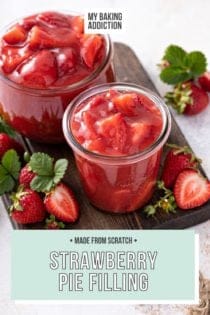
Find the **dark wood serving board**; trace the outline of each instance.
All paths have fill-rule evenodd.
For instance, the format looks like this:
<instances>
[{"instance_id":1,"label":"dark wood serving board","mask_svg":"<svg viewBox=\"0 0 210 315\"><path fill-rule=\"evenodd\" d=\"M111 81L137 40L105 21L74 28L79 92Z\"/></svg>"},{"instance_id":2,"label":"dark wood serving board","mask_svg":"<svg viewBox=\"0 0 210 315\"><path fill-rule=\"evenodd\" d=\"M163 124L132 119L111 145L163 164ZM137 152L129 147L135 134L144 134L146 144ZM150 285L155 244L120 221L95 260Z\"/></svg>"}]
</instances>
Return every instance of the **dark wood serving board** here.
<instances>
[{"instance_id":1,"label":"dark wood serving board","mask_svg":"<svg viewBox=\"0 0 210 315\"><path fill-rule=\"evenodd\" d=\"M66 176L64 180L72 187L77 197L80 204L81 215L79 220L74 224L70 224L65 227L68 229L180 229L195 225L208 219L210 219L210 201L202 207L189 211L183 211L179 210L174 214L159 213L153 218L147 218L141 209L131 214L113 215L104 213L94 208L88 201L81 187L74 161L73 155L67 144L55 145L45 145L32 142L27 139L21 138L20 140L22 141L28 151L32 152L39 151L43 151L57 158L64 157L69 160L69 168ZM157 92L147 73L146 72L132 50L127 46L121 43L115 43L114 48L115 48L114 63L117 77L117 81L137 83ZM187 141L172 117L172 129L169 142L181 145L188 145ZM44 223L40 224L24 226L11 221L15 229L44 229ZM11 204L7 195L3 196L3 201L6 209ZM153 199L157 198L155 193Z\"/></svg>"}]
</instances>

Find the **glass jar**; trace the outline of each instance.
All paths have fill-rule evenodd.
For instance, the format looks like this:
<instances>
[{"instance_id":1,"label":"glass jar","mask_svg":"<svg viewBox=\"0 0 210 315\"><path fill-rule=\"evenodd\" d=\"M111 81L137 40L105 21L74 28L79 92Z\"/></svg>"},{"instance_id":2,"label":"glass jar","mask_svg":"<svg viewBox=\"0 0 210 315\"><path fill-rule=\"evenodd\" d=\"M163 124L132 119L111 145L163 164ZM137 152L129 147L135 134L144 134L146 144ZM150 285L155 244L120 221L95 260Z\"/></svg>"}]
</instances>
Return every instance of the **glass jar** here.
<instances>
[{"instance_id":1,"label":"glass jar","mask_svg":"<svg viewBox=\"0 0 210 315\"><path fill-rule=\"evenodd\" d=\"M28 138L39 142L50 143L58 143L64 141L62 130L62 119L64 111L71 100L80 93L90 87L103 83L107 83L115 81L115 77L112 64L113 46L109 36L102 35L105 41L105 56L100 65L87 77L77 82L67 86L52 87L43 89L27 87L17 83L8 78L4 73L0 72L0 115L17 131ZM3 36L10 27L19 21L18 19L2 30L1 29L0 36Z\"/></svg>"},{"instance_id":2,"label":"glass jar","mask_svg":"<svg viewBox=\"0 0 210 315\"><path fill-rule=\"evenodd\" d=\"M169 110L160 97L153 92L140 86L124 83L114 83L112 84L104 84L90 89L82 93L71 102L65 112L63 119L63 127L64 135L68 143L73 150L78 170L84 190L91 203L98 208L105 211L115 213L128 213L144 206L149 200L153 193L159 170L160 164L160 160L163 147L168 138L171 127L171 119ZM162 119L162 129L157 140L144 150L135 154L118 156L103 155L87 150L75 139L72 127L72 120L76 111L84 101L105 92L111 89L115 89L119 91L133 92L139 94L143 94L151 100L160 111Z\"/></svg>"}]
</instances>

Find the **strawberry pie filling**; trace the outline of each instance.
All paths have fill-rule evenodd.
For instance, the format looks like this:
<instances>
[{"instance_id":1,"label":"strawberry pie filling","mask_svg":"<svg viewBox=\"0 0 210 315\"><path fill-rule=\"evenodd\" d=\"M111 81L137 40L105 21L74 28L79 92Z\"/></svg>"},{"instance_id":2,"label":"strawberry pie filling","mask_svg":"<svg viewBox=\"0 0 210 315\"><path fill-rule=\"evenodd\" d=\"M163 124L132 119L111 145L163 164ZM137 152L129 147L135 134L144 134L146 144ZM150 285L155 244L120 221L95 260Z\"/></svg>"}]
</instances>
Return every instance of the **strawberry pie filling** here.
<instances>
[{"instance_id":1,"label":"strawberry pie filling","mask_svg":"<svg viewBox=\"0 0 210 315\"><path fill-rule=\"evenodd\" d=\"M106 92L90 98L80 105L78 109L74 112L74 116L71 125L74 136L81 145L87 150L104 155L117 156L131 155L143 151L152 145L160 135L163 125L161 112L154 103L154 102L144 95L125 91L123 92L112 89Z\"/></svg>"},{"instance_id":2,"label":"strawberry pie filling","mask_svg":"<svg viewBox=\"0 0 210 315\"><path fill-rule=\"evenodd\" d=\"M83 26L84 22L82 16L75 16L53 12L46 12L30 16L10 27L0 40L0 71L12 81L27 87L43 89L70 85L83 79L88 76L97 69L104 59L106 53L105 44L103 36L95 34L84 34Z\"/></svg>"},{"instance_id":3,"label":"strawberry pie filling","mask_svg":"<svg viewBox=\"0 0 210 315\"><path fill-rule=\"evenodd\" d=\"M90 96L80 101L78 100L67 109L64 120L64 132L67 140L74 150L77 166L84 189L91 203L98 208L109 212L118 213L125 213L133 211L140 208L148 202L152 195L159 170L161 152L163 144L153 151L151 146L158 142L161 137L164 123L163 114L159 106L150 98L148 93L138 93L136 87L130 90L123 87L119 84L114 84L110 90L102 86L97 88L98 94L89 91ZM144 157L146 149L148 153L151 148L151 153ZM69 133L65 131L69 129L71 136L70 140Z\"/></svg>"}]
</instances>

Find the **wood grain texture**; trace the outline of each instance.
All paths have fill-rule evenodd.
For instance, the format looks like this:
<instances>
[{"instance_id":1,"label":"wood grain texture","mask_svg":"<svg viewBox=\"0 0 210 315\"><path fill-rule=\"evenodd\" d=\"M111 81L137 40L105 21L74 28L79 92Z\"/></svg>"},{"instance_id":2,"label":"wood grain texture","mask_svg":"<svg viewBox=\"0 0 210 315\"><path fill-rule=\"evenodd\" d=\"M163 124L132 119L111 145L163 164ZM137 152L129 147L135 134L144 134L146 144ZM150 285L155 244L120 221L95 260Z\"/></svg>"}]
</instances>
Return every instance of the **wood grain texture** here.
<instances>
[{"instance_id":1,"label":"wood grain texture","mask_svg":"<svg viewBox=\"0 0 210 315\"><path fill-rule=\"evenodd\" d=\"M79 220L74 224L70 224L65 227L68 229L180 229L195 225L204 221L210 218L210 201L202 207L189 211L185 211L177 210L177 214L169 214L159 213L153 218L146 218L141 209L131 214L115 215L104 213L94 208L88 201L81 187L72 152L67 144L55 145L45 145L32 142L27 139L21 138L21 141L30 152L41 151L48 153L56 158L66 157L69 161L69 168L64 179L73 189L80 203L81 215ZM124 44L120 43L115 43L114 46L115 50L114 59L114 64L117 77L117 81L134 83L148 88L158 93L151 80L132 50ZM169 142L181 145L188 145L184 136L172 117L172 129ZM44 224L39 224L24 226L15 223L11 221L15 229L44 229ZM6 209L10 203L8 197L4 195L3 199ZM152 199L154 200L158 197L155 193Z\"/></svg>"}]
</instances>

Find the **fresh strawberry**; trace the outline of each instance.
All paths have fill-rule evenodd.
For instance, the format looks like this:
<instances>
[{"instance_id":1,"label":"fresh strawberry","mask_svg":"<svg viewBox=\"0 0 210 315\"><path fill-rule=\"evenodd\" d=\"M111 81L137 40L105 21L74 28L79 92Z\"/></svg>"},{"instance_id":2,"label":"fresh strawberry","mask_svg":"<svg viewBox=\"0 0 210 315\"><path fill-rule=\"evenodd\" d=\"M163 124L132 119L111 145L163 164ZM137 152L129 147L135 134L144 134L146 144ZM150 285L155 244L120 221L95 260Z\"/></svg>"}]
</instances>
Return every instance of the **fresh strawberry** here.
<instances>
[{"instance_id":1,"label":"fresh strawberry","mask_svg":"<svg viewBox=\"0 0 210 315\"><path fill-rule=\"evenodd\" d=\"M60 183L49 193L46 196L44 200L45 205L48 212L54 215L55 217L64 222L74 222L78 219L79 213L79 207L75 197L71 189L63 183Z\"/></svg>"},{"instance_id":2,"label":"fresh strawberry","mask_svg":"<svg viewBox=\"0 0 210 315\"><path fill-rule=\"evenodd\" d=\"M194 115L199 113L205 109L208 105L209 101L208 95L205 90L202 89L195 85L194 83L190 82L185 82L187 83L183 83L180 85L176 86L173 92L168 92L165 97L166 99L167 104L172 106L177 112L181 114L183 113L187 115Z\"/></svg>"},{"instance_id":3,"label":"fresh strawberry","mask_svg":"<svg viewBox=\"0 0 210 315\"><path fill-rule=\"evenodd\" d=\"M85 64L90 68L92 68L94 64L100 49L102 47L103 43L102 37L98 35L92 34L93 35L89 35L85 34L82 42L81 55L83 59Z\"/></svg>"},{"instance_id":4,"label":"fresh strawberry","mask_svg":"<svg viewBox=\"0 0 210 315\"><path fill-rule=\"evenodd\" d=\"M0 158L2 158L2 157L8 150L13 149L20 155L22 155L24 151L22 145L5 133L0 133Z\"/></svg>"},{"instance_id":5,"label":"fresh strawberry","mask_svg":"<svg viewBox=\"0 0 210 315\"><path fill-rule=\"evenodd\" d=\"M21 26L17 24L18 25L13 26L3 37L4 40L9 44L13 45L18 44L26 40L27 34L24 28Z\"/></svg>"},{"instance_id":6,"label":"fresh strawberry","mask_svg":"<svg viewBox=\"0 0 210 315\"><path fill-rule=\"evenodd\" d=\"M201 87L206 91L210 92L210 72L206 72L198 78L198 81Z\"/></svg>"},{"instance_id":7,"label":"fresh strawberry","mask_svg":"<svg viewBox=\"0 0 210 315\"><path fill-rule=\"evenodd\" d=\"M198 171L190 169L189 169L182 171L178 176L175 183L174 190L174 194L177 205L182 209L191 209L202 205L207 202L210 198L210 182L199 173Z\"/></svg>"},{"instance_id":8,"label":"fresh strawberry","mask_svg":"<svg viewBox=\"0 0 210 315\"><path fill-rule=\"evenodd\" d=\"M190 147L180 147L176 145L167 145L171 148L166 157L164 164L162 175L162 179L164 183L166 188L172 188L174 185L176 179L180 172L187 168L195 168L199 164L200 160L197 158L195 156L189 148Z\"/></svg>"},{"instance_id":9,"label":"fresh strawberry","mask_svg":"<svg viewBox=\"0 0 210 315\"><path fill-rule=\"evenodd\" d=\"M48 229L63 229L65 226L66 225L62 222L57 222L55 217L54 215L50 215L50 217L46 219L45 223L46 222L45 228Z\"/></svg>"},{"instance_id":10,"label":"fresh strawberry","mask_svg":"<svg viewBox=\"0 0 210 315\"><path fill-rule=\"evenodd\" d=\"M29 165L27 164L21 169L19 177L19 184L23 185L26 188L30 188L30 184L33 179L36 175L31 169Z\"/></svg>"},{"instance_id":11,"label":"fresh strawberry","mask_svg":"<svg viewBox=\"0 0 210 315\"><path fill-rule=\"evenodd\" d=\"M38 193L30 189L26 189L25 190L23 186L20 186L17 192L12 195L11 199L13 200L13 204L11 208L11 215L12 219L21 224L27 224L39 222L43 221L46 213L44 204L41 198Z\"/></svg>"}]
</instances>

